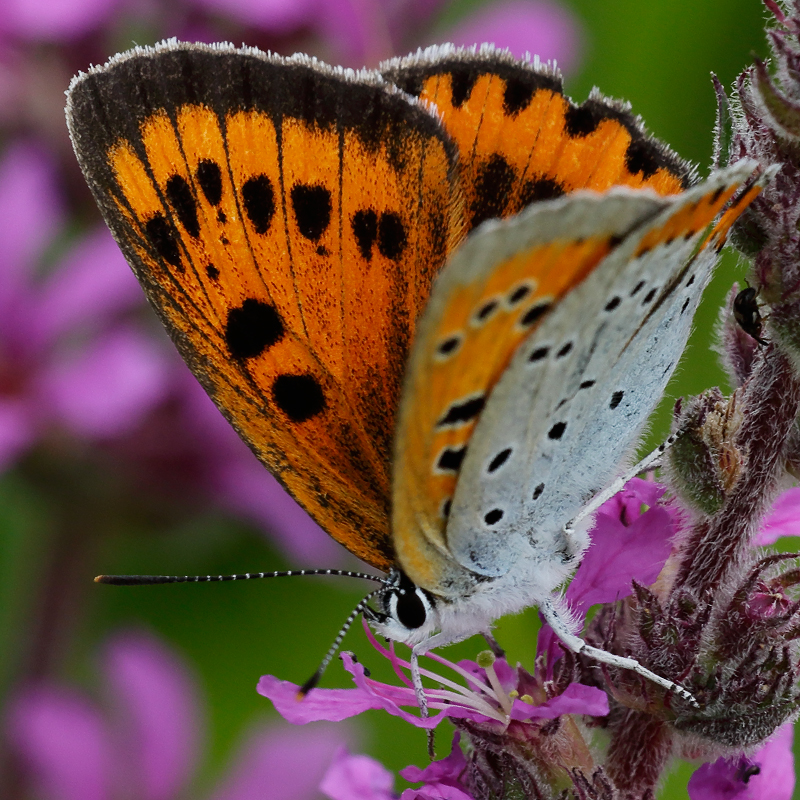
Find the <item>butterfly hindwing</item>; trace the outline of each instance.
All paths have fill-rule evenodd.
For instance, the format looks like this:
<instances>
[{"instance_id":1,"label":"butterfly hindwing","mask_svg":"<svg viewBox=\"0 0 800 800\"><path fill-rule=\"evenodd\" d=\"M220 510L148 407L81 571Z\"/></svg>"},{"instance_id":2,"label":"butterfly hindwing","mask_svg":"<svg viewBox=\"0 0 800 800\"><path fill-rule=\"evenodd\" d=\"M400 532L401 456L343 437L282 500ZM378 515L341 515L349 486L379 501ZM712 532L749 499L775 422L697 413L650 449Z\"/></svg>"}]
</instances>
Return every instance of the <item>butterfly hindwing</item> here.
<instances>
[{"instance_id":1,"label":"butterfly hindwing","mask_svg":"<svg viewBox=\"0 0 800 800\"><path fill-rule=\"evenodd\" d=\"M580 106L564 96L559 72L538 62L517 61L511 54L484 44L481 48L459 49L444 44L381 65L382 74L405 91L435 105L446 129L458 146L468 225L470 230L486 219L509 216L537 201L555 198L582 188L604 191L614 185L651 189L660 194L675 194L687 188L693 179L690 168L664 144L648 136L627 105L603 97L596 91Z\"/></svg>"},{"instance_id":2,"label":"butterfly hindwing","mask_svg":"<svg viewBox=\"0 0 800 800\"><path fill-rule=\"evenodd\" d=\"M68 120L76 152L104 216L188 364L253 451L332 536L374 566L388 570L393 560L388 508L392 433L402 376L416 321L435 275L461 233L455 150L434 115L373 75L332 70L304 57L285 59L230 47L171 44L135 51L77 78L69 91ZM364 313L369 306L386 310L380 314Z\"/></svg>"}]
</instances>

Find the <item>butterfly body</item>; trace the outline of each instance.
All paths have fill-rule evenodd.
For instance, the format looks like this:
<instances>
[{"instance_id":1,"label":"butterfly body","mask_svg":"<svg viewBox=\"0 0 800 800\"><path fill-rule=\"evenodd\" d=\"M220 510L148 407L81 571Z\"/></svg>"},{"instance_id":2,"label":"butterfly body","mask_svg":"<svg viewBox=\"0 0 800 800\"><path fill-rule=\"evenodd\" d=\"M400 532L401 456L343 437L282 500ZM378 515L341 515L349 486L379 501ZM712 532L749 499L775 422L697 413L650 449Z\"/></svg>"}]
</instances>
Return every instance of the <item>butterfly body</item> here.
<instances>
[{"instance_id":1,"label":"butterfly body","mask_svg":"<svg viewBox=\"0 0 800 800\"><path fill-rule=\"evenodd\" d=\"M186 361L245 441L311 515L352 552L392 577L371 620L380 631L420 649L487 630L498 617L534 604L553 610L552 592L574 571L588 543L587 526L565 527L622 470L686 343L692 316L730 225L759 189L747 186L755 165L742 163L691 189L692 171L663 145L650 138L625 106L595 95L580 106L565 98L555 71L492 50L433 49L383 65L381 73L335 70L302 56L285 59L249 49L172 42L124 54L72 81L66 114L78 159L106 220ZM738 206L719 214L741 188Z\"/></svg>"}]
</instances>

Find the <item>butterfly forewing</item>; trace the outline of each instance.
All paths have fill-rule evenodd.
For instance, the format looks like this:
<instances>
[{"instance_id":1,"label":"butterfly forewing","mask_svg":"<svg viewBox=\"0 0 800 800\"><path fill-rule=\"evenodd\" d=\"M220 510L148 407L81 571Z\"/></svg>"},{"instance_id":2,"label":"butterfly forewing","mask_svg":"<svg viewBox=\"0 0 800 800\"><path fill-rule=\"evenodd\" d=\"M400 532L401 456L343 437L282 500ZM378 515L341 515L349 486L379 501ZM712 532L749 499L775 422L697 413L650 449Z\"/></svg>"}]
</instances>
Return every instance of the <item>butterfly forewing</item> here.
<instances>
[{"instance_id":1,"label":"butterfly forewing","mask_svg":"<svg viewBox=\"0 0 800 800\"><path fill-rule=\"evenodd\" d=\"M431 282L462 230L455 150L431 113L367 73L357 76L325 68L308 59L281 59L246 50L168 43L155 50L137 50L75 80L70 93L67 115L76 152L104 216L188 364L250 447L326 530L358 556L384 570L392 563L388 508L392 432L402 376L417 317L428 296ZM387 313L364 313L371 306Z\"/></svg>"}]
</instances>

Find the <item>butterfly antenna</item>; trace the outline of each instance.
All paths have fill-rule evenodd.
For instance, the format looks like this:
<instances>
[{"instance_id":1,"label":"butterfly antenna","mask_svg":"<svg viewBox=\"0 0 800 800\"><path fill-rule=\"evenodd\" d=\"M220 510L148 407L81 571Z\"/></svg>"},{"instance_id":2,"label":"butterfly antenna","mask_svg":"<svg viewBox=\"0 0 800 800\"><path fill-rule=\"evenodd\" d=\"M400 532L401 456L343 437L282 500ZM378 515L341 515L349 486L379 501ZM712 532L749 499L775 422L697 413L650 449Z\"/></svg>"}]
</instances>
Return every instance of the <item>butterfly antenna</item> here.
<instances>
[{"instance_id":1,"label":"butterfly antenna","mask_svg":"<svg viewBox=\"0 0 800 800\"><path fill-rule=\"evenodd\" d=\"M167 576L159 575L97 575L93 582L112 585L135 586L174 583L236 581L270 578L305 576L340 576L364 579L383 584L388 583L386 578L365 573L346 570L332 569L315 569L311 570L295 570L268 572L260 572L226 575Z\"/></svg>"},{"instance_id":2,"label":"butterfly antenna","mask_svg":"<svg viewBox=\"0 0 800 800\"><path fill-rule=\"evenodd\" d=\"M326 654L317 670L303 685L298 691L297 696L297 700L302 700L318 683L330 662L338 650L345 635L357 617L364 611L372 597L380 593L383 589L376 589L361 600L345 621L338 633L332 645Z\"/></svg>"}]
</instances>

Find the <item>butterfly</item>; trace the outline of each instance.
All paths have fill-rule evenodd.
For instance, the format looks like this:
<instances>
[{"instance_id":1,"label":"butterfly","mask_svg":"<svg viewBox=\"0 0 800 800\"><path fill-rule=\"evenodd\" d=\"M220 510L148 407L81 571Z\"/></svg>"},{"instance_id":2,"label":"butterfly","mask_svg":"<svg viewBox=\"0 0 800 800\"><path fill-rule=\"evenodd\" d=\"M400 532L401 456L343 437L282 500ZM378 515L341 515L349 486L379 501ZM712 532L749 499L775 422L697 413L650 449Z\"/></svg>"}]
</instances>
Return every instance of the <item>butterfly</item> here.
<instances>
[{"instance_id":1,"label":"butterfly","mask_svg":"<svg viewBox=\"0 0 800 800\"><path fill-rule=\"evenodd\" d=\"M388 577L376 597L379 608L359 607L380 633L413 646L412 664L427 649L485 631L501 616L535 604L569 648L633 669L687 698L689 693L632 661L588 646L572 633L556 589L574 572L589 541L585 525L569 525L593 497L612 487L678 361L697 305L731 225L759 190L753 162L742 162L698 184L688 165L645 131L628 107L594 93L580 106L565 97L557 71L492 48L435 47L361 73L332 68L305 56L282 57L229 46L171 42L135 49L74 78L68 93L67 120L77 158L107 223L187 364L252 451L333 538Z\"/></svg>"}]
</instances>

